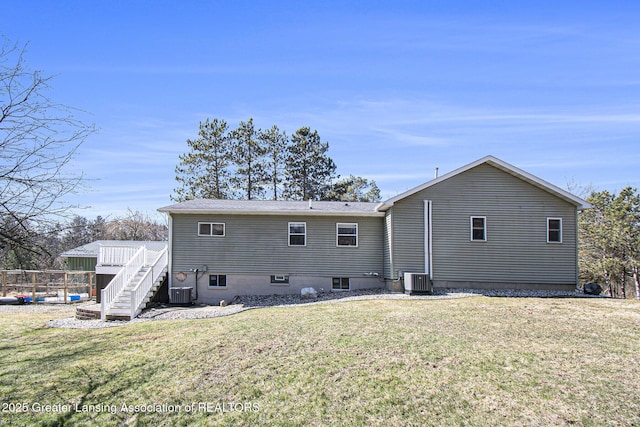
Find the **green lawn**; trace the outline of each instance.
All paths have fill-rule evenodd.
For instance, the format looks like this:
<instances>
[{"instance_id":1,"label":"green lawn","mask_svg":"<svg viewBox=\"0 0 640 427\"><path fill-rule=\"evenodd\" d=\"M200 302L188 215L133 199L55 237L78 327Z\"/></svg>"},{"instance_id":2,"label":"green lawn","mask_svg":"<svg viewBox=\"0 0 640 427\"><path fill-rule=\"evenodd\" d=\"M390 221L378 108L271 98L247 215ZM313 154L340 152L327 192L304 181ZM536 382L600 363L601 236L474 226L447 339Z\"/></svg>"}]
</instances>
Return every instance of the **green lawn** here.
<instances>
[{"instance_id":1,"label":"green lawn","mask_svg":"<svg viewBox=\"0 0 640 427\"><path fill-rule=\"evenodd\" d=\"M87 330L50 329L43 325L53 316L66 317L62 314L0 314L0 394L2 402L0 425L300 425L378 426L475 425L640 425L640 302L597 299L554 299L474 297L454 300L363 301L283 308L256 309L217 319L145 322L115 328ZM134 407L134 405L165 405L161 408ZM31 412L15 413L24 407Z\"/></svg>"}]
</instances>

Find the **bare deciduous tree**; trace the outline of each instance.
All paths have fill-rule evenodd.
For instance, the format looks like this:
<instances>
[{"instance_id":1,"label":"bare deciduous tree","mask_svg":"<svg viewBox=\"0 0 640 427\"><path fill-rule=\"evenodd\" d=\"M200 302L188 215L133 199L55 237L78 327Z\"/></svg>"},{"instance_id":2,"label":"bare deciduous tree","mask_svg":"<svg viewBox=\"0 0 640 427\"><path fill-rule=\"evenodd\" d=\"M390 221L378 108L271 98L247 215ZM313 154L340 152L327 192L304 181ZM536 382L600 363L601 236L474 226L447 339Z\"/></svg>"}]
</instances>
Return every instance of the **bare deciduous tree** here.
<instances>
[{"instance_id":1,"label":"bare deciduous tree","mask_svg":"<svg viewBox=\"0 0 640 427\"><path fill-rule=\"evenodd\" d=\"M168 229L166 225L155 220L139 211L133 211L129 208L126 216L109 221L105 224L103 238L111 240L132 240L141 241L143 240L154 241L168 240Z\"/></svg>"},{"instance_id":2,"label":"bare deciduous tree","mask_svg":"<svg viewBox=\"0 0 640 427\"><path fill-rule=\"evenodd\" d=\"M36 238L56 230L66 217L71 206L64 201L64 197L77 190L83 175L69 172L68 165L77 149L88 136L95 131L94 124L86 125L76 117L79 111L54 102L46 95L52 77L28 68L25 62L26 47L3 40L0 49L0 213L1 217L0 240L0 256L17 249L39 252L46 251Z\"/></svg>"}]
</instances>

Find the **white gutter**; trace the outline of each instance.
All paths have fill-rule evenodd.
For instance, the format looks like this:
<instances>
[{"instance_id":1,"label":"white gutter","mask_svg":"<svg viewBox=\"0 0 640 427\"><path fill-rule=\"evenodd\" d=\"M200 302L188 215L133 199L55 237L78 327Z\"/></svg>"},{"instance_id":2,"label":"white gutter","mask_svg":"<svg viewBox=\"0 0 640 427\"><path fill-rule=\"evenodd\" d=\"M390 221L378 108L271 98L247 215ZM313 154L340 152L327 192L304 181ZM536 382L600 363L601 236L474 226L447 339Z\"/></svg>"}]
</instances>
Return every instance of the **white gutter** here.
<instances>
[{"instance_id":1,"label":"white gutter","mask_svg":"<svg viewBox=\"0 0 640 427\"><path fill-rule=\"evenodd\" d=\"M322 211L317 208L310 210L265 211L259 210L231 210L191 209L159 209L159 212L171 214L190 214L213 215L260 215L283 216L290 216L294 215L305 216L328 216L351 217L384 217L385 213L381 211L372 211L368 212L358 211L354 212L342 211Z\"/></svg>"}]
</instances>

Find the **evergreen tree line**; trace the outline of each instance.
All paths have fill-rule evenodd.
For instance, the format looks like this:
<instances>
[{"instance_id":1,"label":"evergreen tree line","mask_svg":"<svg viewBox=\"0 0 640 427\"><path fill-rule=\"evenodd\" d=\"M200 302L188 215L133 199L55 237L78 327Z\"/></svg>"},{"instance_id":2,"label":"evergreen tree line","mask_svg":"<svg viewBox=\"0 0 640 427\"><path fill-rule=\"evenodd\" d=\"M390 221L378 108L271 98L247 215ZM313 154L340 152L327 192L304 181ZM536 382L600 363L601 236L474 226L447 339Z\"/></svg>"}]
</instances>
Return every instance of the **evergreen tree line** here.
<instances>
[{"instance_id":1,"label":"evergreen tree line","mask_svg":"<svg viewBox=\"0 0 640 427\"><path fill-rule=\"evenodd\" d=\"M578 219L579 255L579 266L582 283L595 282L603 285L606 294L619 298L640 298L640 195L636 188L626 187L617 194L606 191L592 192L586 200L593 205L593 209L588 209L581 212Z\"/></svg>"},{"instance_id":2,"label":"evergreen tree line","mask_svg":"<svg viewBox=\"0 0 640 427\"><path fill-rule=\"evenodd\" d=\"M322 141L318 132L307 127L302 127L289 136L276 125L266 130L256 129L252 118L240 122L237 128L231 129L225 120L216 118L199 123L198 138L187 140L189 151L179 156L179 164L175 167L176 179L180 184L171 197L175 202L194 199L297 200L309 200L380 201L380 192L375 181L352 175L342 179L336 174L336 163L328 156L329 143Z\"/></svg>"},{"instance_id":3,"label":"evergreen tree line","mask_svg":"<svg viewBox=\"0 0 640 427\"><path fill-rule=\"evenodd\" d=\"M128 211L127 215L110 220L98 216L94 221L81 216L74 216L67 224L60 224L53 229L43 230L24 230L24 234L30 234L29 245L3 245L0 250L1 269L33 270L56 269L65 268L59 254L97 240L168 240L168 230L167 226L139 212Z\"/></svg>"}]
</instances>

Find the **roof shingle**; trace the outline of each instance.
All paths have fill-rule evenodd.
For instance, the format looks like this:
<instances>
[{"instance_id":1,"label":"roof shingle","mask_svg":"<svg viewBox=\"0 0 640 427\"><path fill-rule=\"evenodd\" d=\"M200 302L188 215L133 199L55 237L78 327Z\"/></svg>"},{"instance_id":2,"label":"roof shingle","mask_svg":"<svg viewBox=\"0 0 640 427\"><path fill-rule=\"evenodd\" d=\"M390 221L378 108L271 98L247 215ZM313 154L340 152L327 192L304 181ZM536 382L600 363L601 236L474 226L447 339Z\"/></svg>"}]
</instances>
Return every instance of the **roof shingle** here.
<instances>
[{"instance_id":1,"label":"roof shingle","mask_svg":"<svg viewBox=\"0 0 640 427\"><path fill-rule=\"evenodd\" d=\"M201 213L266 214L276 215L281 214L332 215L377 216L384 215L377 209L380 203L374 202L301 201L246 200L206 199L195 199L164 207L159 209L160 212L173 213L188 213L192 214Z\"/></svg>"}]
</instances>

